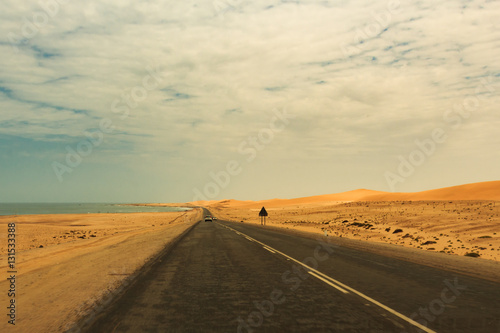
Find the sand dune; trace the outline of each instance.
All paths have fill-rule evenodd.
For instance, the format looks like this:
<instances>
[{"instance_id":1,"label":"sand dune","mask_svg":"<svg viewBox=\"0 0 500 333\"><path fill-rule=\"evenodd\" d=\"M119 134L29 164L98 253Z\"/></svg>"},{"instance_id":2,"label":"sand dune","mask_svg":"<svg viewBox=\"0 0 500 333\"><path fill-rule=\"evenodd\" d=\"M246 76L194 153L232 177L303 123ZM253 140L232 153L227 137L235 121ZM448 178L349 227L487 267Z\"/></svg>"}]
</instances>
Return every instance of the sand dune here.
<instances>
[{"instance_id":1,"label":"sand dune","mask_svg":"<svg viewBox=\"0 0 500 333\"><path fill-rule=\"evenodd\" d=\"M254 201L249 200L245 201L231 199L218 201L214 200L208 201L202 201L190 202L191 205L208 207L209 206L216 206L235 207L253 209L261 208L263 206L270 208L291 206L298 205L311 205L315 206L325 204L330 204L333 202L337 203L349 201L357 201L363 198L378 195L385 195L387 192L378 191L363 189L356 190L340 193L297 198L291 199L278 199L280 198L273 199Z\"/></svg>"},{"instance_id":2,"label":"sand dune","mask_svg":"<svg viewBox=\"0 0 500 333\"><path fill-rule=\"evenodd\" d=\"M226 200L216 201L217 200L192 202L193 205L208 206L218 206L254 209L264 207L269 208L284 207L298 205L322 205L336 203L358 201L414 201L479 200L485 200L500 201L500 181L485 182L468 184L419 192L411 192L407 193L401 192L387 192L364 189L359 189L340 193L297 198L291 199L275 199L255 201Z\"/></svg>"},{"instance_id":3,"label":"sand dune","mask_svg":"<svg viewBox=\"0 0 500 333\"><path fill-rule=\"evenodd\" d=\"M227 205L234 206L252 208L260 208L262 205L270 208L288 206L313 204L311 205L324 204L333 202L356 201L363 199L361 198L372 196L385 194L385 192L361 189L351 191L335 194L322 195L292 199L276 199L257 201L254 202L250 201L245 201L227 200Z\"/></svg>"},{"instance_id":4,"label":"sand dune","mask_svg":"<svg viewBox=\"0 0 500 333\"><path fill-rule=\"evenodd\" d=\"M487 182L475 183L450 187L426 191L410 193L388 193L388 192L367 196L360 199L362 201L419 201L428 200L432 201L445 200L489 200L500 201L500 181L491 181Z\"/></svg>"}]
</instances>

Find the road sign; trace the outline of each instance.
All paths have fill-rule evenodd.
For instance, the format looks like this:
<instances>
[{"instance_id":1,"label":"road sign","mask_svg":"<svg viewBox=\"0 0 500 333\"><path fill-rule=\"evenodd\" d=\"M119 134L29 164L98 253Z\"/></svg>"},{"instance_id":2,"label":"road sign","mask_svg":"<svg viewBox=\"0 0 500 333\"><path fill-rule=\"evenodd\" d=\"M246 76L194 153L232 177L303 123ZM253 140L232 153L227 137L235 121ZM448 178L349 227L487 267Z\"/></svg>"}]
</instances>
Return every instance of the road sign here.
<instances>
[{"instance_id":1,"label":"road sign","mask_svg":"<svg viewBox=\"0 0 500 333\"><path fill-rule=\"evenodd\" d=\"M265 208L266 207L262 207L261 212L260 210L259 216L268 216L268 214Z\"/></svg>"},{"instance_id":2,"label":"road sign","mask_svg":"<svg viewBox=\"0 0 500 333\"><path fill-rule=\"evenodd\" d=\"M263 206L259 214L261 222L261 225L265 225L266 223L266 218L268 215L268 214L265 208Z\"/></svg>"}]
</instances>

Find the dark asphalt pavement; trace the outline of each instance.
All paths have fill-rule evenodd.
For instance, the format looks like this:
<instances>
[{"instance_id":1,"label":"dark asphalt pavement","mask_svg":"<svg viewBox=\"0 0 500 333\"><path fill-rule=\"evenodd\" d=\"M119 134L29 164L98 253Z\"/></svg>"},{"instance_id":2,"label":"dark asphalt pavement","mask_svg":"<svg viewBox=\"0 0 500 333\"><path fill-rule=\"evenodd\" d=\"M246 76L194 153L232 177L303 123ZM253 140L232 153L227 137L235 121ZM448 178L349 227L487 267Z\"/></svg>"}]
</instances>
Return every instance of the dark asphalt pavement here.
<instances>
[{"instance_id":1,"label":"dark asphalt pavement","mask_svg":"<svg viewBox=\"0 0 500 333\"><path fill-rule=\"evenodd\" d=\"M220 221L198 223L176 247L136 283L89 328L88 332L396 332L423 332L417 325L428 332L475 332L500 333L500 285L491 282L356 250L340 247L318 240L277 232L246 224Z\"/></svg>"}]
</instances>

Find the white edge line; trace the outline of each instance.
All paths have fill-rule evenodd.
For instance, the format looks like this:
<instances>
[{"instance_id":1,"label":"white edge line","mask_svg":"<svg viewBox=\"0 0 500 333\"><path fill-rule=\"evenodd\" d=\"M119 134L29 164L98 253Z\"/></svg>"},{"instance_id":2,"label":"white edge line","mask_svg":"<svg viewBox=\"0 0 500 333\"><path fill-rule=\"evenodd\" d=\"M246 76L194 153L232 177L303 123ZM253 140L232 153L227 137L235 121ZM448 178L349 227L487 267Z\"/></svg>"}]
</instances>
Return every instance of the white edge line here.
<instances>
[{"instance_id":1,"label":"white edge line","mask_svg":"<svg viewBox=\"0 0 500 333\"><path fill-rule=\"evenodd\" d=\"M243 236L252 241L255 241L263 246L267 247L293 261L301 265L306 268L310 271L309 273L313 272L339 285L363 298L389 312L403 320L419 328L425 332L430 333L438 333L432 330L425 326L398 312L362 293L322 273L311 267L265 244L259 241L254 239L250 239L246 234L240 232ZM231 227L227 227L235 232L237 231Z\"/></svg>"},{"instance_id":2,"label":"white edge line","mask_svg":"<svg viewBox=\"0 0 500 333\"><path fill-rule=\"evenodd\" d=\"M322 281L337 289L342 292L346 294L349 293L348 291L334 284L318 275L311 271L308 271L308 273Z\"/></svg>"}]
</instances>

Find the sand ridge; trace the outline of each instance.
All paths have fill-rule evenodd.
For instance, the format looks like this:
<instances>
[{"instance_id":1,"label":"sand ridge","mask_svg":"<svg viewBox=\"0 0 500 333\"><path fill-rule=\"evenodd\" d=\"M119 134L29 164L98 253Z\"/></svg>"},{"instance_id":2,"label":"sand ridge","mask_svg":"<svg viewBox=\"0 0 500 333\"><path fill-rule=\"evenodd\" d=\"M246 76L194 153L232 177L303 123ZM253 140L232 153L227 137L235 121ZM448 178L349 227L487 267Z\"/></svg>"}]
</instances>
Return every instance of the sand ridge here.
<instances>
[{"instance_id":1,"label":"sand ridge","mask_svg":"<svg viewBox=\"0 0 500 333\"><path fill-rule=\"evenodd\" d=\"M458 200L485 200L500 201L500 181L491 181L489 182L485 182L461 185L426 191L410 193L381 193L367 196L360 199L364 201L418 201L427 200L425 201Z\"/></svg>"},{"instance_id":2,"label":"sand ridge","mask_svg":"<svg viewBox=\"0 0 500 333\"><path fill-rule=\"evenodd\" d=\"M222 204L226 207L255 209L263 206L271 208L276 207L284 207L298 205L302 206L307 205L315 206L320 205L329 205L333 203L338 203L356 201L434 201L481 200L500 201L500 181L485 182L461 185L431 190L426 191L405 193L401 192L394 193L364 189L360 189L339 193L289 199L274 199L254 201L249 200L245 201L231 199L227 200L221 200L199 201L188 203L188 205L195 206L217 206Z\"/></svg>"}]
</instances>

